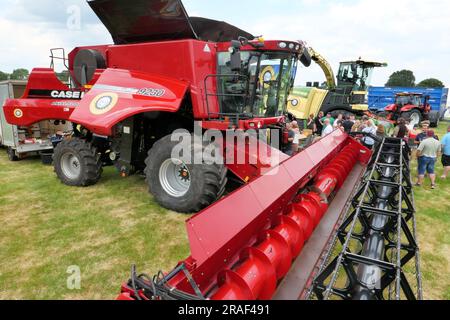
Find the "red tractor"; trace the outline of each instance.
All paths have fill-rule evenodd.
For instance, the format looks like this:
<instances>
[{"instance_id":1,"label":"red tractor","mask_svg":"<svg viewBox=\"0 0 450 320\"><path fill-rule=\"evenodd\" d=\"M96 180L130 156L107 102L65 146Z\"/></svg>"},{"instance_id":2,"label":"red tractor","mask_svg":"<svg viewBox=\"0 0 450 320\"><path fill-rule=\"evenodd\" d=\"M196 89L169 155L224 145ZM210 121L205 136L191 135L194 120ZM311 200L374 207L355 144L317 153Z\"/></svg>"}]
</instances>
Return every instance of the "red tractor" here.
<instances>
[{"instance_id":1,"label":"red tractor","mask_svg":"<svg viewBox=\"0 0 450 320\"><path fill-rule=\"evenodd\" d=\"M429 120L430 116L431 107L428 102L430 97L422 94L412 93L401 93L396 94L395 103L386 107L384 114L386 115L388 120L396 121L401 118L403 118L408 121L415 126L420 124L424 120Z\"/></svg>"},{"instance_id":2,"label":"red tractor","mask_svg":"<svg viewBox=\"0 0 450 320\"><path fill-rule=\"evenodd\" d=\"M103 166L110 165L116 166L123 177L138 172L145 172L150 191L162 206L178 212L197 212L213 203L224 194L228 174L232 174L242 182L249 182L259 177L264 166L260 161L241 165L201 163L190 164L173 157L171 152L177 144L172 138L172 133L180 129L194 133L194 121L201 121L201 130L213 129L223 132L230 130L272 130L280 132L280 140L286 141L285 119L287 99L293 86L298 61L309 67L311 60L302 43L294 41L265 41L226 23L203 18L188 17L181 0L138 0L129 2L116 0L95 0L88 3L112 35L115 44L75 48L68 56L68 65L73 85L69 86L59 81L52 68L39 68L32 71L24 96L20 99L6 100L5 109L7 121L12 124L28 126L43 120L64 120L73 123L73 136L57 145L54 152L54 165L57 176L65 185L82 187L96 184L101 178ZM279 70L276 79L266 79L262 72L267 64ZM200 140L203 145L200 152L209 146ZM234 145L234 139L224 143ZM287 158L280 152L281 160Z\"/></svg>"}]
</instances>

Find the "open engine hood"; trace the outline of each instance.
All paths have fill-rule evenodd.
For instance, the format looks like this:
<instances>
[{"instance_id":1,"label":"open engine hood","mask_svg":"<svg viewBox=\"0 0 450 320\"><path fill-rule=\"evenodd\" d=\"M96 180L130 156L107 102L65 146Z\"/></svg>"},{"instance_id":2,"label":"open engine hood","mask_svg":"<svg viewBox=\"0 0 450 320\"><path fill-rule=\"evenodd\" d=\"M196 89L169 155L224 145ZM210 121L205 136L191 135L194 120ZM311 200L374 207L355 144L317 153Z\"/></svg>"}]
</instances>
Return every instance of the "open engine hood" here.
<instances>
[{"instance_id":1,"label":"open engine hood","mask_svg":"<svg viewBox=\"0 0 450 320\"><path fill-rule=\"evenodd\" d=\"M92 0L87 2L111 34L115 44L122 44L187 39L195 39L207 41L220 42L235 40L240 36L246 37L251 40L255 38L251 34L227 23L203 18L190 18L180 0Z\"/></svg>"}]
</instances>

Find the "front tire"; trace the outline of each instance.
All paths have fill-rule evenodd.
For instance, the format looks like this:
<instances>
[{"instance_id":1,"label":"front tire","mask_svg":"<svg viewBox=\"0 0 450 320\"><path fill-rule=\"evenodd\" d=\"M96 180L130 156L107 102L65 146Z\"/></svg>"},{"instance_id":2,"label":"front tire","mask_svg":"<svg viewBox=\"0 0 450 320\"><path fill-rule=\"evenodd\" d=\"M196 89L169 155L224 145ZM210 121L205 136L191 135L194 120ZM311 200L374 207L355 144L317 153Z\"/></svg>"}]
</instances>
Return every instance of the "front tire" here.
<instances>
[{"instance_id":1,"label":"front tire","mask_svg":"<svg viewBox=\"0 0 450 320\"><path fill-rule=\"evenodd\" d=\"M55 171L58 177L65 185L79 187L85 187L95 185L100 180L103 169L101 160L97 153L96 148L91 145L90 143L78 138L74 138L70 140L65 140L58 144L54 151L53 159Z\"/></svg>"},{"instance_id":2,"label":"front tire","mask_svg":"<svg viewBox=\"0 0 450 320\"><path fill-rule=\"evenodd\" d=\"M150 192L161 206L173 211L183 213L194 213L198 212L212 204L224 194L227 181L227 170L224 165L214 164L187 164L180 160L172 158L172 151L180 143L171 141L171 136L169 135L156 142L151 150L149 151L145 169L146 179ZM192 144L190 147L191 151L194 149Z\"/></svg>"}]
</instances>

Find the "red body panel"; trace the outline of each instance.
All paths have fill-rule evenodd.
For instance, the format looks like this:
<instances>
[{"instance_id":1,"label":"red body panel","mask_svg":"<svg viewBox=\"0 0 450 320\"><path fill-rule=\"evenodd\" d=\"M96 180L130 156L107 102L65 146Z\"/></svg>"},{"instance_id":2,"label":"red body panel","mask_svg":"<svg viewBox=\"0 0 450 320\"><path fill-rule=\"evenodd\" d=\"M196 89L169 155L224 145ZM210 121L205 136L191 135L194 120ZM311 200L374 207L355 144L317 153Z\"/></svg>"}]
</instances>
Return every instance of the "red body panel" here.
<instances>
[{"instance_id":1,"label":"red body panel","mask_svg":"<svg viewBox=\"0 0 450 320\"><path fill-rule=\"evenodd\" d=\"M227 52L231 43L215 43L189 39L174 41L154 42L125 45L104 45L75 48L69 55L69 68L73 76L74 62L75 56L81 49L91 49L99 51L105 59L108 71L98 70L87 89L94 85L94 89L80 103L80 108L71 116L75 103L67 111L67 106L58 106L58 100L50 101L34 101L26 94L23 101L16 101L8 103L6 109L8 122L17 125L27 125L44 120L53 119L67 120L84 125L97 135L111 135L111 127L118 122L139 113L157 111L174 112L178 110L182 92L189 92L192 100L194 119L199 120L205 120L217 116L220 110L217 97L213 95L206 100L206 93L217 93L215 77L208 77L217 73L217 52ZM120 97L120 103L117 110L108 114L101 120L88 112L86 108L95 96L109 92L95 86L99 84L126 87L140 89L153 86L158 87L164 86L168 93L167 99L149 101L145 99L134 96L137 101L132 101L131 97ZM58 90L70 90L63 84L56 78L52 69L34 69L30 77L29 88L35 89ZM301 52L295 48L301 48L298 42L285 42L294 44L294 49L278 47L279 41L266 41L260 49L293 52ZM15 106L20 106L24 113L22 117L18 118L14 116ZM263 120L263 125L271 124L279 122L280 118ZM242 51L253 51L257 49L250 45L242 47ZM243 123L242 128L247 130L247 123ZM121 103L128 103L127 108Z\"/></svg>"},{"instance_id":2,"label":"red body panel","mask_svg":"<svg viewBox=\"0 0 450 320\"><path fill-rule=\"evenodd\" d=\"M28 81L26 89L21 99L7 99L4 106L5 117L8 123L20 126L29 126L35 123L45 120L69 120L70 116L74 109L78 104L80 100L55 99L50 96L41 95L54 90L59 91L71 91L71 89L57 78L53 69L45 68L38 68L33 69Z\"/></svg>"},{"instance_id":3,"label":"red body panel","mask_svg":"<svg viewBox=\"0 0 450 320\"><path fill-rule=\"evenodd\" d=\"M81 101L79 106L71 115L70 120L75 123L80 124L97 134L107 136L112 134L112 127L122 121L134 115L147 112L155 112L160 111L173 113L178 111L189 87L188 83L157 75L151 75L143 73L117 69L107 69L102 74L97 82ZM113 107L109 110L96 110L95 103L95 99L103 95L117 97L117 101ZM162 95L147 95L138 91L148 89L155 90Z\"/></svg>"}]
</instances>

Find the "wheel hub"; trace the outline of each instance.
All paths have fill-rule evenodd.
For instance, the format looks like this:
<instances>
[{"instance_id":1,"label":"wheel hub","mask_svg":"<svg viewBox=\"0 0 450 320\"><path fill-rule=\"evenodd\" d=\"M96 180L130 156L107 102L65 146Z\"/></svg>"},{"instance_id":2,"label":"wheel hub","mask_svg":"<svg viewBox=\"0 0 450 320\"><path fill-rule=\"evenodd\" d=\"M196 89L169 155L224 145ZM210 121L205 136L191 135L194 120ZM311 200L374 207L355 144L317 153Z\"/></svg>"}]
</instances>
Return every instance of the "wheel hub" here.
<instances>
[{"instance_id":1,"label":"wheel hub","mask_svg":"<svg viewBox=\"0 0 450 320\"><path fill-rule=\"evenodd\" d=\"M189 170L185 163L180 160L176 159L168 159L161 165L159 175L160 183L165 192L169 194L170 196L178 198L182 197L189 191L191 183L191 175Z\"/></svg>"},{"instance_id":2,"label":"wheel hub","mask_svg":"<svg viewBox=\"0 0 450 320\"><path fill-rule=\"evenodd\" d=\"M81 173L81 164L79 159L78 156L72 153L65 153L61 158L61 168L63 172L64 175L71 180L75 180L78 179Z\"/></svg>"},{"instance_id":3,"label":"wheel hub","mask_svg":"<svg viewBox=\"0 0 450 320\"><path fill-rule=\"evenodd\" d=\"M414 125L415 126L420 124L420 118L419 114L415 113L413 113L410 118L410 123Z\"/></svg>"}]
</instances>

